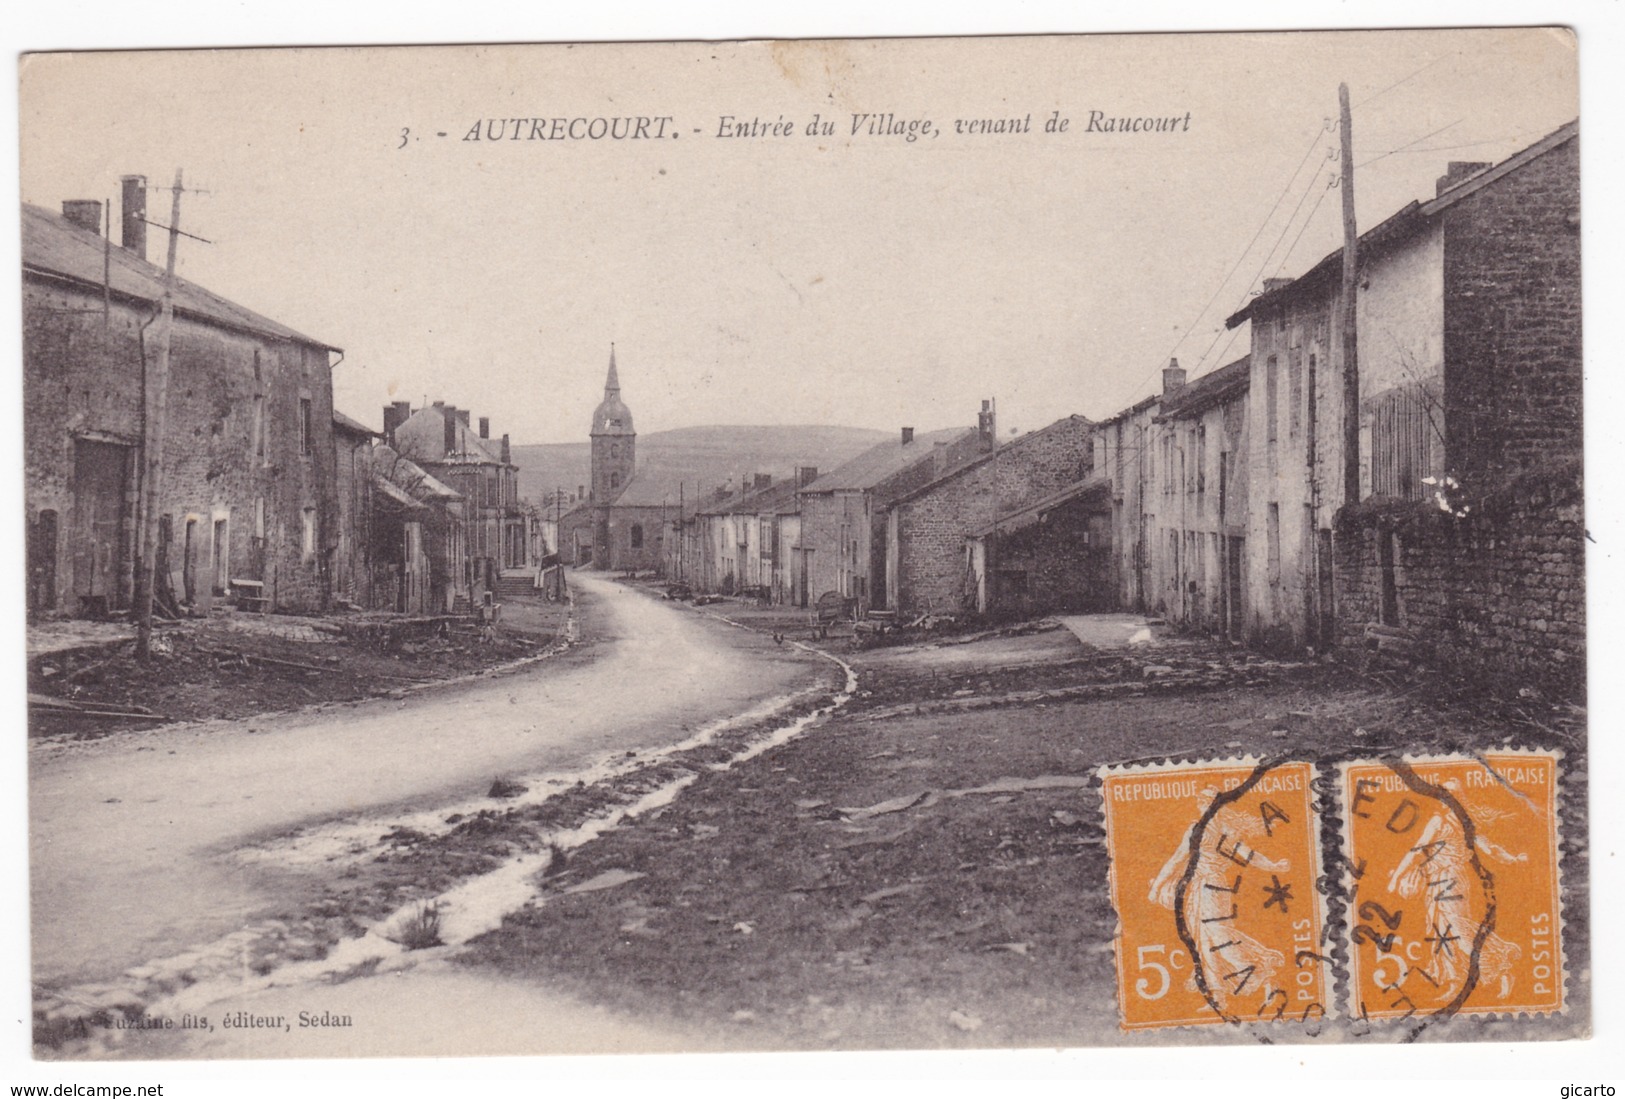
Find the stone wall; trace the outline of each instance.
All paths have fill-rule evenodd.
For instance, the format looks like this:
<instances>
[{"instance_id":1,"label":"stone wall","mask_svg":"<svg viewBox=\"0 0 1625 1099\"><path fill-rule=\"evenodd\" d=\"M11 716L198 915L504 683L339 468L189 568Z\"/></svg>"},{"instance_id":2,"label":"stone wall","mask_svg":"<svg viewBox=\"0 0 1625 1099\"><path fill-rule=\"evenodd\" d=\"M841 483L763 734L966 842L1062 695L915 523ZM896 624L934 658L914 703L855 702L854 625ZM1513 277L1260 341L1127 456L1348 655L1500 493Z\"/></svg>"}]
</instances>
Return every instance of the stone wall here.
<instances>
[{"instance_id":1,"label":"stone wall","mask_svg":"<svg viewBox=\"0 0 1625 1099\"><path fill-rule=\"evenodd\" d=\"M1378 623L1402 632L1401 643L1416 645L1415 656L1464 670L1525 676L1566 694L1583 688L1585 665L1585 538L1582 477L1577 461L1524 473L1493 494L1458 500L1448 514L1437 506L1412 503L1346 509L1339 519L1336 555L1338 641L1348 653L1368 649L1367 624ZM1390 539L1391 568L1386 568L1382 540Z\"/></svg>"}]
</instances>

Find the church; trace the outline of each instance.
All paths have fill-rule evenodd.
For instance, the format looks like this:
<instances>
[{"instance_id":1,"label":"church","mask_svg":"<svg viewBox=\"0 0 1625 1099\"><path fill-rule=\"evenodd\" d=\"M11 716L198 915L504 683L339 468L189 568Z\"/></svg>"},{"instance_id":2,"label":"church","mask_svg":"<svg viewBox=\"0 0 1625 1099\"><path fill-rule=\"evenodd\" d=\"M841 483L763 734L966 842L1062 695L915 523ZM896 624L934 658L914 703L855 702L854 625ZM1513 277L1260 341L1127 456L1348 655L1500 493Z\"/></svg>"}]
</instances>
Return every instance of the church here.
<instances>
[{"instance_id":1,"label":"church","mask_svg":"<svg viewBox=\"0 0 1625 1099\"><path fill-rule=\"evenodd\" d=\"M559 519L559 555L563 563L619 572L652 571L661 567L664 540L680 512L679 502L669 499L668 487L636 476L636 434L630 409L622 399L613 344L603 398L593 413L590 435L590 490L586 499Z\"/></svg>"}]
</instances>

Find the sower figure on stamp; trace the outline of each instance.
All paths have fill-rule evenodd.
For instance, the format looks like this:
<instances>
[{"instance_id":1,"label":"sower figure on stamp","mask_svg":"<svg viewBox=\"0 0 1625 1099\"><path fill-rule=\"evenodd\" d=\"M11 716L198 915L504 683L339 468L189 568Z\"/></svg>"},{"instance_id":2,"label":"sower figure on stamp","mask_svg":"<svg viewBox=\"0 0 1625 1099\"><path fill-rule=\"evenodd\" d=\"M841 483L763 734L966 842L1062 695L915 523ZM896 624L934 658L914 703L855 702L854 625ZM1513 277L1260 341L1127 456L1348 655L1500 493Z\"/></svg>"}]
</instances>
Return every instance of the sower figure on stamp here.
<instances>
[{"instance_id":1,"label":"sower figure on stamp","mask_svg":"<svg viewBox=\"0 0 1625 1099\"><path fill-rule=\"evenodd\" d=\"M1422 830L1418 840L1395 867L1387 883L1388 892L1407 899L1423 896L1429 961L1421 970L1438 989L1437 999L1450 1001L1457 993L1470 967L1470 953L1479 936L1482 922L1469 899L1469 884L1477 879L1473 859L1457 814L1442 802ZM1499 999L1507 999L1512 993L1514 967L1522 949L1492 932L1485 935L1478 957L1479 985L1494 989ZM1476 825L1474 845L1479 853L1505 864L1528 863L1528 853L1515 854L1488 839L1482 828L1508 815L1480 807L1469 811L1459 779L1448 779L1443 785Z\"/></svg>"},{"instance_id":2,"label":"sower figure on stamp","mask_svg":"<svg viewBox=\"0 0 1625 1099\"><path fill-rule=\"evenodd\" d=\"M1269 858L1259 848L1270 841L1265 820L1230 803L1213 814L1203 833L1214 840L1200 848L1184 902L1185 922L1199 952L1203 971L1216 977L1207 981L1209 993L1225 1008L1231 996L1272 986L1275 975L1286 966L1286 956L1237 929L1235 920L1241 901L1239 885L1243 867L1231 853L1245 851L1246 868L1281 874L1290 870L1290 860ZM1192 833L1200 820L1185 830L1179 843L1151 883L1150 900L1172 911L1189 858ZM1208 786L1198 796L1199 812L1205 814L1219 794L1218 788ZM1221 843L1236 844L1226 853L1219 849ZM1196 989L1194 970L1186 986Z\"/></svg>"}]
</instances>

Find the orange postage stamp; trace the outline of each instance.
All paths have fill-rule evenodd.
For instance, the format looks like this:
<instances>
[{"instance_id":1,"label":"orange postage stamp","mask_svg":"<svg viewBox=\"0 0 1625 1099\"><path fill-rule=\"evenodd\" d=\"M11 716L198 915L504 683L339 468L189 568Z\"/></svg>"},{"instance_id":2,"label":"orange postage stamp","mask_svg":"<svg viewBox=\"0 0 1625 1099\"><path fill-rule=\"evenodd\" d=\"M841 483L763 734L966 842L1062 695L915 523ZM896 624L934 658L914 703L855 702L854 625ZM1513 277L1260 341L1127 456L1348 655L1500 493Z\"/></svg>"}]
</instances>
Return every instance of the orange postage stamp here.
<instances>
[{"instance_id":1,"label":"orange postage stamp","mask_svg":"<svg viewBox=\"0 0 1625 1099\"><path fill-rule=\"evenodd\" d=\"M1316 1028L1329 1013L1330 983L1321 945L1325 919L1312 764L1300 761L1264 765L1255 759L1101 769L1112 900L1118 919L1116 939L1117 992L1121 1027L1135 1029L1218 1023L1298 1021Z\"/></svg>"},{"instance_id":2,"label":"orange postage stamp","mask_svg":"<svg viewBox=\"0 0 1625 1099\"><path fill-rule=\"evenodd\" d=\"M1468 758L1458 756L1392 761L1354 761L1342 765L1340 788L1351 899L1349 916L1350 1014L1357 1019L1401 1019L1458 1014L1549 1013L1563 1010L1565 985L1559 893L1558 752L1512 750Z\"/></svg>"}]
</instances>

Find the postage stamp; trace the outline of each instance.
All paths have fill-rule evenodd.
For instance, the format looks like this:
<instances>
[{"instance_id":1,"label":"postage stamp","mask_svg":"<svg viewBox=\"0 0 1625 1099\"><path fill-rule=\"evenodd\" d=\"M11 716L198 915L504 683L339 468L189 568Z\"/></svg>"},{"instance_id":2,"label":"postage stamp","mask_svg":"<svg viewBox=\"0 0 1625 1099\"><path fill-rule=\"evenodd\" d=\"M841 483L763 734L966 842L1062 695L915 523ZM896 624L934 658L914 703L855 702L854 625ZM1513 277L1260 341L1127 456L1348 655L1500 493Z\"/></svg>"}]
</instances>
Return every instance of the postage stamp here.
<instances>
[{"instance_id":1,"label":"postage stamp","mask_svg":"<svg viewBox=\"0 0 1625 1099\"><path fill-rule=\"evenodd\" d=\"M1559 885L1559 757L1555 751L1502 751L1475 758L1452 756L1390 761L1354 761L1341 765L1339 787L1351 897L1349 919L1350 1015L1363 1019L1409 1019L1434 1015L1550 1013L1563 1010L1565 982Z\"/></svg>"},{"instance_id":2,"label":"postage stamp","mask_svg":"<svg viewBox=\"0 0 1625 1099\"><path fill-rule=\"evenodd\" d=\"M1101 769L1112 900L1118 919L1115 947L1120 1025L1127 1030L1219 1023L1296 1021L1315 1025L1329 1014L1331 983L1320 947L1325 921L1317 818L1313 803L1313 765L1299 760L1266 765L1254 757L1210 762Z\"/></svg>"}]
</instances>

